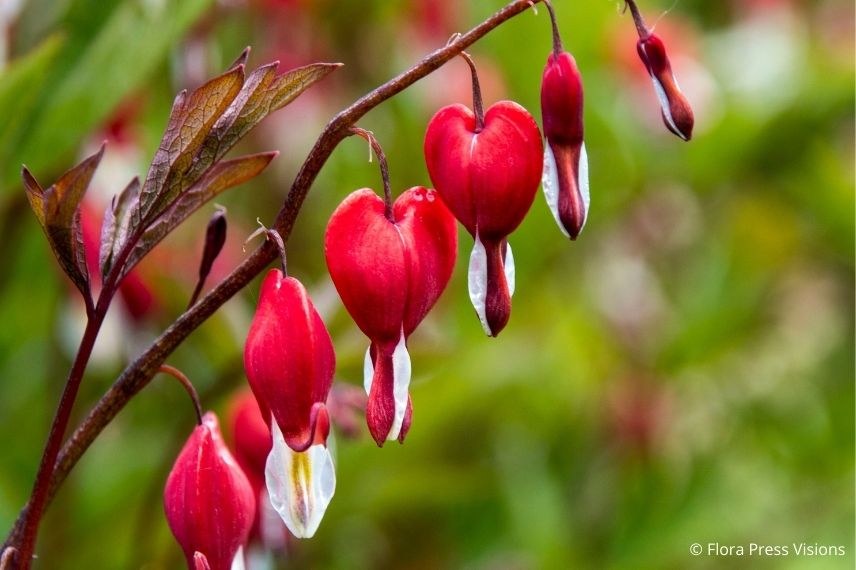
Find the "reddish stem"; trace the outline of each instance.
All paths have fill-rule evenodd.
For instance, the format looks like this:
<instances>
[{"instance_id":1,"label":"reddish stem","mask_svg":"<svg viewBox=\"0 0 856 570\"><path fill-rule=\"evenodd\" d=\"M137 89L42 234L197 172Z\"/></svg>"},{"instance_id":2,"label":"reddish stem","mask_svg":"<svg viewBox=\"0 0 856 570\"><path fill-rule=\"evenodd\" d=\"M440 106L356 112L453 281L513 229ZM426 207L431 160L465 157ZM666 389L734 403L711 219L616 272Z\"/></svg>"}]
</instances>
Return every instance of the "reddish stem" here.
<instances>
[{"instance_id":1,"label":"reddish stem","mask_svg":"<svg viewBox=\"0 0 856 570\"><path fill-rule=\"evenodd\" d=\"M650 35L650 31L647 27L641 14L634 0L625 0L627 6L630 10L640 39L647 39Z\"/></svg>"},{"instance_id":2,"label":"reddish stem","mask_svg":"<svg viewBox=\"0 0 856 570\"><path fill-rule=\"evenodd\" d=\"M480 84L476 67L472 58L467 52L462 51L460 54L466 61L471 70L472 82L473 104L473 110L475 115L476 123L475 133L482 132L485 123L484 118L484 112Z\"/></svg>"},{"instance_id":3,"label":"reddish stem","mask_svg":"<svg viewBox=\"0 0 856 570\"><path fill-rule=\"evenodd\" d=\"M159 367L159 372L169 375L179 381L190 397L194 406L197 418L197 424L202 426L202 419L203 413L199 396L197 391L188 377L175 367L164 364Z\"/></svg>"},{"instance_id":4,"label":"reddish stem","mask_svg":"<svg viewBox=\"0 0 856 570\"><path fill-rule=\"evenodd\" d=\"M354 126L349 129L351 133L359 136L368 141L374 154L377 156L381 173L384 193L385 209L385 216L390 222L395 223L393 212L393 205L388 164L384 151L371 131Z\"/></svg>"},{"instance_id":5,"label":"reddish stem","mask_svg":"<svg viewBox=\"0 0 856 570\"><path fill-rule=\"evenodd\" d=\"M551 0L543 0L543 2L547 8L551 22L553 45L553 51L556 56L559 56L563 51L563 47L556 16Z\"/></svg>"},{"instance_id":6,"label":"reddish stem","mask_svg":"<svg viewBox=\"0 0 856 570\"><path fill-rule=\"evenodd\" d=\"M57 459L84 373L105 317L122 277L122 267L142 234L138 232L129 241L120 254L105 280L95 308L88 311L87 323L76 355L65 384L58 407L53 419L28 503L25 508L27 513L20 534L20 540L15 557L19 569L28 570L32 562L39 525L49 495L51 479L53 475Z\"/></svg>"}]
</instances>

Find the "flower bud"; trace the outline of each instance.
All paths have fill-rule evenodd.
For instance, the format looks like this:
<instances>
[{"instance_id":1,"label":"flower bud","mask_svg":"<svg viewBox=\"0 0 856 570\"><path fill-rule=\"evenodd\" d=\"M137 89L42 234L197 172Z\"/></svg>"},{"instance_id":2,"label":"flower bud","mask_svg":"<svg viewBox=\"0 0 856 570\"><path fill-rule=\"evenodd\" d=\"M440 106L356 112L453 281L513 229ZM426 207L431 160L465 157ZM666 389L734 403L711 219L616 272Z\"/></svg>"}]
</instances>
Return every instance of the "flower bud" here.
<instances>
[{"instance_id":1,"label":"flower bud","mask_svg":"<svg viewBox=\"0 0 856 570\"><path fill-rule=\"evenodd\" d=\"M457 237L454 218L433 190L417 187L405 191L396 201L392 209L392 219L386 218L384 201L369 189L358 190L348 196L332 215L325 236L325 253L331 277L345 306L359 327L371 341L364 364L364 386L369 397L366 413L369 429L378 446L389 440L403 441L411 422L412 408L408 392L411 373L410 359L406 346L407 338L424 318L440 296L452 274L456 257Z\"/></svg>"},{"instance_id":2,"label":"flower bud","mask_svg":"<svg viewBox=\"0 0 856 570\"><path fill-rule=\"evenodd\" d=\"M661 107L661 111L664 123L670 131L685 141L691 140L694 118L692 108L680 89L673 72L662 40L653 33L648 36L637 41L637 51L651 78Z\"/></svg>"},{"instance_id":3,"label":"flower bud","mask_svg":"<svg viewBox=\"0 0 856 570\"><path fill-rule=\"evenodd\" d=\"M471 300L486 334L496 336L509 321L514 283L514 263L507 236L519 226L532 204L542 173L543 147L539 130L533 118L522 106L510 101L500 101L487 109L482 121L466 106L459 104L444 107L435 114L427 127L424 149L428 171L437 191L456 218L462 223L475 240L468 271L468 288Z\"/></svg>"},{"instance_id":4,"label":"flower bud","mask_svg":"<svg viewBox=\"0 0 856 570\"><path fill-rule=\"evenodd\" d=\"M246 543L255 514L256 503L252 488L246 476L236 462L223 441L216 416L208 411L200 425L196 427L181 451L167 479L164 494L164 506L168 524L184 552L190 569L229 570L236 558L243 564L242 546Z\"/></svg>"},{"instance_id":5,"label":"flower bud","mask_svg":"<svg viewBox=\"0 0 856 570\"><path fill-rule=\"evenodd\" d=\"M647 27L635 0L625 0L626 5L630 9L638 35L637 52L653 82L654 88L661 107L661 114L666 127L673 133L685 141L691 140L694 119L692 109L679 87L674 75L662 40Z\"/></svg>"},{"instance_id":6,"label":"flower bud","mask_svg":"<svg viewBox=\"0 0 856 570\"><path fill-rule=\"evenodd\" d=\"M266 420L270 421L272 448L266 462L265 477L271 503L291 532L299 539L314 536L335 489L335 474L331 455L326 445L330 427L325 403L331 386L335 367L335 355L329 334L302 284L276 269L269 272L262 285L258 306L245 343L244 362L248 380Z\"/></svg>"},{"instance_id":7,"label":"flower bud","mask_svg":"<svg viewBox=\"0 0 856 570\"><path fill-rule=\"evenodd\" d=\"M589 207L589 188L587 155L583 138L583 89L580 75L574 59L570 53L562 51L550 53L543 75L541 90L541 106L544 131L547 141L544 154L544 166L542 184L549 207L562 232L571 239L576 239L585 225Z\"/></svg>"}]
</instances>

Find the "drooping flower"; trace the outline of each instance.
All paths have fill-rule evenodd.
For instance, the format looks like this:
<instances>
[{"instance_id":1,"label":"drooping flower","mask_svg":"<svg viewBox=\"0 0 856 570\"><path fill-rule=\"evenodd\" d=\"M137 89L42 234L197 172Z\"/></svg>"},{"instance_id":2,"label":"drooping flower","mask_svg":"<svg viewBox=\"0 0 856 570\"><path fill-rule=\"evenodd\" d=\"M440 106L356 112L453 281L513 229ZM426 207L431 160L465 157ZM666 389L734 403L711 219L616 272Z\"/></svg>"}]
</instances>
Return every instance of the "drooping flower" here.
<instances>
[{"instance_id":1,"label":"drooping flower","mask_svg":"<svg viewBox=\"0 0 856 570\"><path fill-rule=\"evenodd\" d=\"M415 187L405 191L390 208L370 189L357 190L347 197L331 216L325 236L325 254L330 275L345 306L361 330L369 337L371 344L366 354L364 370L364 386L369 396L366 415L370 432L379 447L387 440L403 441L411 423L412 407L409 395L411 367L406 345L407 339L436 302L451 277L456 257L457 237L455 220L433 189Z\"/></svg>"},{"instance_id":2,"label":"drooping flower","mask_svg":"<svg viewBox=\"0 0 856 570\"><path fill-rule=\"evenodd\" d=\"M496 102L484 114L474 65L468 60L472 68L475 113L462 104L455 104L440 109L429 122L425 137L424 150L428 171L435 188L454 215L474 238L475 242L469 263L468 284L470 298L486 333L495 337L509 321L514 283L514 261L507 238L520 224L531 206L542 175L543 146L539 129L531 115L519 104L509 101Z\"/></svg>"},{"instance_id":3,"label":"drooping flower","mask_svg":"<svg viewBox=\"0 0 856 570\"><path fill-rule=\"evenodd\" d=\"M335 490L335 473L331 454L326 444L330 425L325 403L331 386L335 367L335 356L329 334L302 284L296 279L284 276L279 269L269 271L262 285L258 307L248 334L244 355L245 368L250 385L266 420L270 421L272 448L266 460L265 477L271 503L291 532L298 538L308 538L314 535Z\"/></svg>"},{"instance_id":4,"label":"drooping flower","mask_svg":"<svg viewBox=\"0 0 856 570\"><path fill-rule=\"evenodd\" d=\"M673 72L663 41L646 26L637 6L633 0L625 0L630 9L638 32L637 52L652 80L655 91L660 104L663 122L670 131L683 140L687 141L691 140L694 123L694 115L690 105L680 88Z\"/></svg>"},{"instance_id":5,"label":"drooping flower","mask_svg":"<svg viewBox=\"0 0 856 570\"><path fill-rule=\"evenodd\" d=\"M573 56L563 50L552 6L547 3L553 26L554 47L548 58L542 79L541 92L541 104L543 127L547 143L545 147L542 184L549 207L562 232L573 241L578 237L586 222L589 206L588 161L584 142L583 113L583 89L580 74Z\"/></svg>"},{"instance_id":6,"label":"drooping flower","mask_svg":"<svg viewBox=\"0 0 856 570\"><path fill-rule=\"evenodd\" d=\"M216 416L208 411L193 432L181 451L167 479L164 494L164 507L169 526L184 552L189 569L229 570L233 568L243 568L243 546L247 541L255 514L255 500L250 483L223 441Z\"/></svg>"}]
</instances>

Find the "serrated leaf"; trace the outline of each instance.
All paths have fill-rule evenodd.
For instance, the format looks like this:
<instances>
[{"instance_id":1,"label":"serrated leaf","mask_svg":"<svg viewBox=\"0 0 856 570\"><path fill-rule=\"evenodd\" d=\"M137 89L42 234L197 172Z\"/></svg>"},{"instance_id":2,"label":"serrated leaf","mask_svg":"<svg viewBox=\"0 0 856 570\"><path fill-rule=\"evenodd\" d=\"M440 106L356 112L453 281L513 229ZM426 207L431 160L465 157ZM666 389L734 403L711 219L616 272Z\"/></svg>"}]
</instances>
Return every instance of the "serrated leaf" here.
<instances>
[{"instance_id":1,"label":"serrated leaf","mask_svg":"<svg viewBox=\"0 0 856 570\"><path fill-rule=\"evenodd\" d=\"M193 182L193 178L185 176L193 163L195 156L211 129L239 92L244 81L243 66L239 66L207 82L188 95L182 93L177 97L163 138L153 160L140 195L140 217L146 223L154 218L186 188Z\"/></svg>"},{"instance_id":2,"label":"serrated leaf","mask_svg":"<svg viewBox=\"0 0 856 570\"><path fill-rule=\"evenodd\" d=\"M112 267L114 258L121 249L127 238L129 228L132 224L131 215L137 210L140 188L139 178L135 177L122 192L114 196L112 202L106 209L102 224L100 239L99 264L102 280L106 279Z\"/></svg>"},{"instance_id":3,"label":"serrated leaf","mask_svg":"<svg viewBox=\"0 0 856 570\"><path fill-rule=\"evenodd\" d=\"M104 149L103 144L99 151L62 175L59 180L46 189L42 188L27 169L23 169L23 180L29 202L47 237L53 251L63 269L87 299L89 295L89 280L82 238L80 219L80 204L103 155Z\"/></svg>"},{"instance_id":4,"label":"serrated leaf","mask_svg":"<svg viewBox=\"0 0 856 570\"><path fill-rule=\"evenodd\" d=\"M126 262L123 273L127 273L134 266L159 242L189 216L207 202L224 191L252 179L264 170L278 152L268 152L245 156L230 160L218 162L196 183L176 200L143 234Z\"/></svg>"}]
</instances>

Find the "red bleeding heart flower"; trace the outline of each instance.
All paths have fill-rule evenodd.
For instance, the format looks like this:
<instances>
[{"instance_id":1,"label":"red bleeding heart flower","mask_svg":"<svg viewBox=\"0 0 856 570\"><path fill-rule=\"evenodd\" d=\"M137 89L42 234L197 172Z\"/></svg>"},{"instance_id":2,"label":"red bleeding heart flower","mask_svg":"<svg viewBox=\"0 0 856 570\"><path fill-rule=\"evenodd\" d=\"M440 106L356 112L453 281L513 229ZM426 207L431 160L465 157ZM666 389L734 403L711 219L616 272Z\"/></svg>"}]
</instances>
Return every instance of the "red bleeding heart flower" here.
<instances>
[{"instance_id":1,"label":"red bleeding heart flower","mask_svg":"<svg viewBox=\"0 0 856 570\"><path fill-rule=\"evenodd\" d=\"M630 9L638 32L637 52L652 80L661 108L661 112L664 123L669 130L686 142L691 139L694 122L694 116L691 106L681 91L671 67L665 46L661 39L647 28L637 6L633 0L625 0Z\"/></svg>"},{"instance_id":2,"label":"red bleeding heart flower","mask_svg":"<svg viewBox=\"0 0 856 570\"><path fill-rule=\"evenodd\" d=\"M325 254L330 275L346 308L358 326L371 340L364 367L364 385L369 397L366 414L369 430L379 447L387 440L403 441L411 422L412 406L408 392L411 372L410 359L406 346L407 339L436 302L451 277L456 257L457 237L455 220L433 189L414 187L404 192L390 208L370 189L357 190L347 197L331 216L325 235Z\"/></svg>"},{"instance_id":3,"label":"red bleeding heart flower","mask_svg":"<svg viewBox=\"0 0 856 570\"><path fill-rule=\"evenodd\" d=\"M245 343L244 362L250 385L266 420L271 421L272 449L266 460L265 477L271 503L292 533L300 539L314 536L335 489L335 474L331 455L326 445L330 427L325 403L331 386L335 367L335 355L329 334L302 284L275 268L269 272L262 285L259 303Z\"/></svg>"},{"instance_id":4,"label":"red bleeding heart flower","mask_svg":"<svg viewBox=\"0 0 856 570\"><path fill-rule=\"evenodd\" d=\"M168 524L185 554L190 569L230 570L234 561L243 564L243 546L246 542L254 519L256 502L252 488L246 476L236 462L223 441L216 416L209 411L193 432L181 451L167 479L164 494L164 506Z\"/></svg>"},{"instance_id":5,"label":"red bleeding heart flower","mask_svg":"<svg viewBox=\"0 0 856 570\"><path fill-rule=\"evenodd\" d=\"M499 101L483 113L475 67L468 58L472 70L475 113L462 104L450 105L439 110L428 124L424 145L427 168L435 188L454 215L476 240L469 262L468 285L471 300L486 333L495 337L509 321L514 283L514 263L507 236L519 226L532 204L542 173L543 148L540 131L532 116L519 104L509 101Z\"/></svg>"},{"instance_id":6,"label":"red bleeding heart flower","mask_svg":"<svg viewBox=\"0 0 856 570\"><path fill-rule=\"evenodd\" d=\"M571 239L576 239L585 225L589 207L588 161L583 136L583 90L580 74L573 56L563 50L553 7L547 3L553 27L554 49L548 57L542 80L541 91L541 103L543 126L547 142L545 148L542 184L548 205L562 232Z\"/></svg>"}]
</instances>

